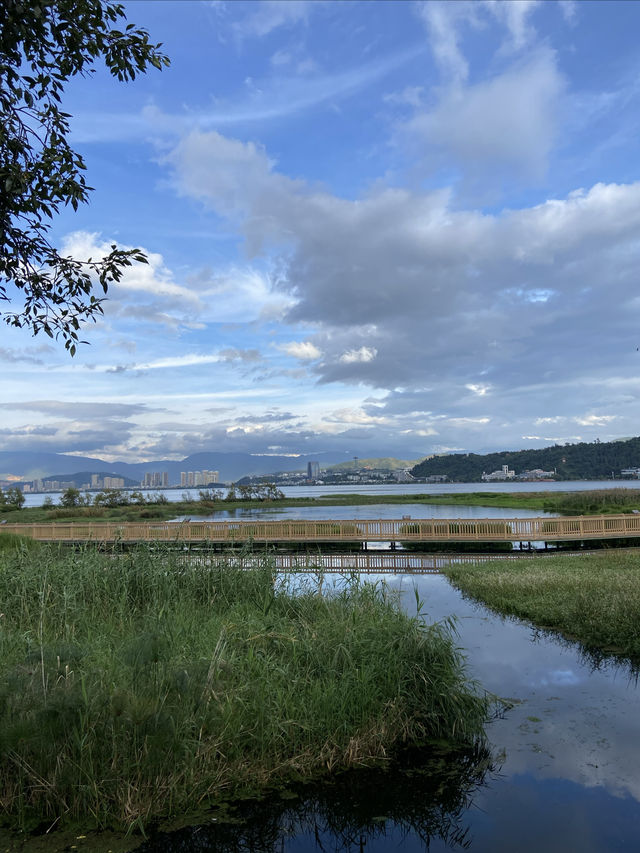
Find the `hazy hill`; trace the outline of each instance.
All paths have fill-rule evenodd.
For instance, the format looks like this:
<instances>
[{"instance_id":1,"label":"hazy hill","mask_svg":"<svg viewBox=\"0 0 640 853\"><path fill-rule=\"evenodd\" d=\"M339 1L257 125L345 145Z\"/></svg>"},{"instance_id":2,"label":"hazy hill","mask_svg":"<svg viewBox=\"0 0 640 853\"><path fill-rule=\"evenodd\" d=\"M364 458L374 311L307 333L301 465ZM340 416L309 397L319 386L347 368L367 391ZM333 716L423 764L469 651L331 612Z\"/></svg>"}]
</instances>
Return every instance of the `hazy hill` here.
<instances>
[{"instance_id":1,"label":"hazy hill","mask_svg":"<svg viewBox=\"0 0 640 853\"><path fill-rule=\"evenodd\" d=\"M94 472L104 471L112 469L111 464L97 458L77 456L47 452L7 451L0 451L0 479L15 478L22 480L30 480L50 476L55 472L59 472L60 476L74 473L83 470Z\"/></svg>"},{"instance_id":2,"label":"hazy hill","mask_svg":"<svg viewBox=\"0 0 640 853\"><path fill-rule=\"evenodd\" d=\"M470 453L445 455L423 460L411 470L415 478L438 474L446 474L451 481L464 482L480 481L483 472L489 473L499 469L506 464L518 474L530 469L556 470L558 478L565 480L610 478L613 472L618 477L622 468L640 467L640 437L615 441L556 445L547 448L493 453L482 455Z\"/></svg>"},{"instance_id":3,"label":"hazy hill","mask_svg":"<svg viewBox=\"0 0 640 853\"><path fill-rule=\"evenodd\" d=\"M242 453L205 452L191 455L181 460L156 460L142 463L110 462L97 458L44 452L40 453L0 451L0 479L14 478L20 480L32 480L38 478L69 479L69 475L99 473L107 471L139 483L147 472L168 471L170 484L179 485L181 471L219 470L221 482L233 482L247 475L267 475L277 471L306 470L308 461L317 461L323 467L353 459L353 452L332 452L285 456L257 455ZM383 450L379 456L385 455Z\"/></svg>"},{"instance_id":4,"label":"hazy hill","mask_svg":"<svg viewBox=\"0 0 640 853\"><path fill-rule=\"evenodd\" d=\"M357 463L352 459L347 461L325 466L327 469L333 471L342 471L346 472L355 468L360 469L368 468L371 469L394 470L402 470L416 466L416 460L411 461L401 460L394 457L376 457L378 458L357 459Z\"/></svg>"}]
</instances>

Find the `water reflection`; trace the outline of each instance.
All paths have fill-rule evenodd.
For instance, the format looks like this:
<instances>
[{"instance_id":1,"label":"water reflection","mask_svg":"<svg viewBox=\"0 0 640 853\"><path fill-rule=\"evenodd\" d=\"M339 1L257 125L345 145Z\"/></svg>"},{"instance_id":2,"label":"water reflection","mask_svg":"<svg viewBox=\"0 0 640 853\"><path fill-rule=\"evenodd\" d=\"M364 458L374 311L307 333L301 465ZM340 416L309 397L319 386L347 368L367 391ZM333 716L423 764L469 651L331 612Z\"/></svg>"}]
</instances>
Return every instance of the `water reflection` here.
<instances>
[{"instance_id":1,"label":"water reflection","mask_svg":"<svg viewBox=\"0 0 640 853\"><path fill-rule=\"evenodd\" d=\"M158 833L139 848L140 853L186 853L190 851L219 851L223 853L241 851L258 851L262 853L307 850L327 851L380 850L392 848L413 849L434 849L434 844L449 849L469 849L472 842L468 824L465 820L475 792L490 772L490 753L485 747L462 752L414 752L405 756L391 769L362 769L339 774L328 783L304 786L293 792L243 804L226 816L232 823L211 823L171 833Z\"/></svg>"},{"instance_id":2,"label":"water reflection","mask_svg":"<svg viewBox=\"0 0 640 853\"><path fill-rule=\"evenodd\" d=\"M513 619L504 619L462 597L444 578L436 576L398 577L394 583L402 592L407 607L411 607L414 582L431 617L440 618L449 614L456 614L460 645L466 652L471 673L487 690L516 699L517 704L504 718L490 723L489 734L494 747L505 752L504 774L512 780L523 773L539 781L563 779L618 797L628 797L640 801L640 740L638 736L640 701L636 675L629 663L619 664L610 659L595 667L593 659L576 644L563 642Z\"/></svg>"},{"instance_id":3,"label":"water reflection","mask_svg":"<svg viewBox=\"0 0 640 853\"><path fill-rule=\"evenodd\" d=\"M197 516L199 520L222 520L226 519L247 520L277 520L292 519L311 520L394 519L402 518L406 516L416 519L445 518L508 518L557 517L558 513L549 513L538 510L475 506L406 503L401 504L379 504L332 506L256 507L238 507L234 509L214 511L206 515ZM183 521L196 516L178 516L172 521Z\"/></svg>"}]
</instances>

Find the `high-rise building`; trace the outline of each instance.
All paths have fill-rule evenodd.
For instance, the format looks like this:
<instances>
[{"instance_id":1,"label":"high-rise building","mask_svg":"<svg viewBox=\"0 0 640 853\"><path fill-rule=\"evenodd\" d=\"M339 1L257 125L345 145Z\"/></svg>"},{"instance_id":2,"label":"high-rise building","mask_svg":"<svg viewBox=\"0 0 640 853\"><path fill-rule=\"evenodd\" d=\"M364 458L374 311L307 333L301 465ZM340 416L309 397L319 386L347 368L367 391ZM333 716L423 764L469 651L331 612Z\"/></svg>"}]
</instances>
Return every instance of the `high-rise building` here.
<instances>
[{"instance_id":1,"label":"high-rise building","mask_svg":"<svg viewBox=\"0 0 640 853\"><path fill-rule=\"evenodd\" d=\"M307 475L308 479L318 479L320 473L319 462L315 461L309 461L307 464Z\"/></svg>"},{"instance_id":2,"label":"high-rise building","mask_svg":"<svg viewBox=\"0 0 640 853\"><path fill-rule=\"evenodd\" d=\"M104 476L104 488L111 489L119 489L124 487L124 478L116 477Z\"/></svg>"},{"instance_id":3,"label":"high-rise building","mask_svg":"<svg viewBox=\"0 0 640 853\"><path fill-rule=\"evenodd\" d=\"M180 483L181 487L186 487L187 485L187 473L183 471L184 472L180 472Z\"/></svg>"},{"instance_id":4,"label":"high-rise building","mask_svg":"<svg viewBox=\"0 0 640 853\"><path fill-rule=\"evenodd\" d=\"M168 472L146 472L144 478L141 484L143 488L167 488L169 484Z\"/></svg>"}]
</instances>

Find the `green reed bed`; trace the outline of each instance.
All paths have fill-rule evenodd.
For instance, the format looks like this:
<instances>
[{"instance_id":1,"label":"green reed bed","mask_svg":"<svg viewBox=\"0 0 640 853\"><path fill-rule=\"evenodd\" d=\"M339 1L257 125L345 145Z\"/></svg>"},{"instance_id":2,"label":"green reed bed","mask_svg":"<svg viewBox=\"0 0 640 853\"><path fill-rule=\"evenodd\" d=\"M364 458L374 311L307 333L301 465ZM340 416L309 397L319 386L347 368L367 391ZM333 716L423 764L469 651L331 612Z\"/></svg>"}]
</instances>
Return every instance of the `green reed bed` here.
<instances>
[{"instance_id":1,"label":"green reed bed","mask_svg":"<svg viewBox=\"0 0 640 853\"><path fill-rule=\"evenodd\" d=\"M260 569L242 570L214 555L191 559L177 553L142 550L110 557L92 550L58 551L41 548L34 554L23 549L3 552L0 562L0 821L24 827L82 820L84 825L130 827L200 808L204 803L296 779L310 778L335 769L375 763L388 758L398 746L445 738L458 745L479 743L491 701L466 680L461 660L446 626L427 626L401 611L397 601L385 588L349 580L328 594L319 594L317 583L275 578L268 560Z\"/></svg>"},{"instance_id":2,"label":"green reed bed","mask_svg":"<svg viewBox=\"0 0 640 853\"><path fill-rule=\"evenodd\" d=\"M601 554L583 555L563 555L461 566L450 565L445 571L454 584L466 594L481 601L499 612L531 620L538 626L557 630L591 648L611 651L640 662L640 552L607 552Z\"/></svg>"},{"instance_id":3,"label":"green reed bed","mask_svg":"<svg viewBox=\"0 0 640 853\"><path fill-rule=\"evenodd\" d=\"M544 500L544 510L548 511L571 515L590 514L620 513L629 512L640 507L640 489L615 488L611 489L590 490L559 493L549 493Z\"/></svg>"}]
</instances>

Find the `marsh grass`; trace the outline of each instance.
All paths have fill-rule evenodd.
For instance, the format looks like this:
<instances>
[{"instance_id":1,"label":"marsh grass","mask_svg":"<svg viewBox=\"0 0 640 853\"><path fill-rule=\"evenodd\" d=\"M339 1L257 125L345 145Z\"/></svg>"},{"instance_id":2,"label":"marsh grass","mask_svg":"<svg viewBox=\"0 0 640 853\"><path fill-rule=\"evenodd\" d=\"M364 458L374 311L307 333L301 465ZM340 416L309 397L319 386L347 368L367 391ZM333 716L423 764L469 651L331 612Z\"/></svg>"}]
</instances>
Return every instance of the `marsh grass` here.
<instances>
[{"instance_id":1,"label":"marsh grass","mask_svg":"<svg viewBox=\"0 0 640 853\"><path fill-rule=\"evenodd\" d=\"M611 489L590 490L559 493L549 493L544 500L544 510L569 515L618 513L640 508L640 489L615 488Z\"/></svg>"},{"instance_id":2,"label":"marsh grass","mask_svg":"<svg viewBox=\"0 0 640 853\"><path fill-rule=\"evenodd\" d=\"M450 565L445 570L450 579L466 594L479 600L502 613L530 620L540 627L555 629L590 648L613 652L640 662L640 552L616 552L610 550L601 554L547 556L539 558L460 566Z\"/></svg>"},{"instance_id":3,"label":"marsh grass","mask_svg":"<svg viewBox=\"0 0 640 853\"><path fill-rule=\"evenodd\" d=\"M40 548L36 555L18 548L3 553L0 565L0 820L21 828L82 820L85 826L138 828L158 818L196 810L205 803L293 779L311 779L328 771L386 761L397 748L438 738L469 745L479 741L490 704L465 678L463 666L446 626L426 626L404 613L387 589L348 579L329 594L318 594L318 583L276 577L268 559L256 569L242 570L229 558L190 560L180 553L143 549L113 557L89 549L75 551Z\"/></svg>"}]
</instances>

